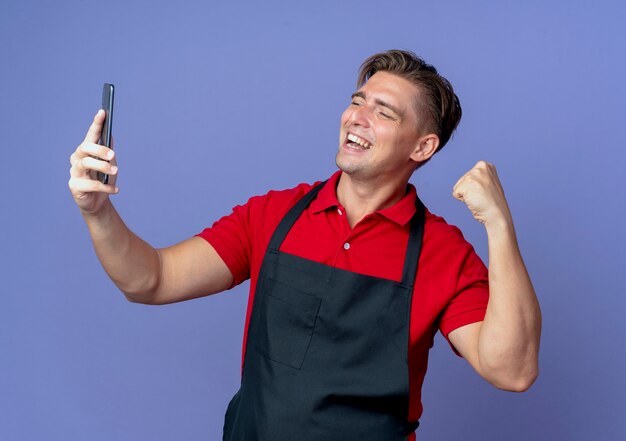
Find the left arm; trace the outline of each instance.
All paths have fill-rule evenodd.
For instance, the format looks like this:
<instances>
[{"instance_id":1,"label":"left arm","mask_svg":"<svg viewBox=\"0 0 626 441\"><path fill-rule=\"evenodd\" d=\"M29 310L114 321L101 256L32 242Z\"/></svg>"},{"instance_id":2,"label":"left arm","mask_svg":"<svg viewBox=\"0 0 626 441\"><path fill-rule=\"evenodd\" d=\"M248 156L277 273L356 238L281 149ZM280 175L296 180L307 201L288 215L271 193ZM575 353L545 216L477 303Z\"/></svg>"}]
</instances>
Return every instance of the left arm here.
<instances>
[{"instance_id":1,"label":"left arm","mask_svg":"<svg viewBox=\"0 0 626 441\"><path fill-rule=\"evenodd\" d=\"M476 219L485 225L488 238L490 295L484 321L464 326L453 331L448 336L453 345L481 376L498 388L519 392L527 390L534 382L538 374L538 357L541 329L541 311L529 276L520 253L509 208L494 166L481 161L460 179L454 187L453 195L466 204Z\"/></svg>"}]
</instances>

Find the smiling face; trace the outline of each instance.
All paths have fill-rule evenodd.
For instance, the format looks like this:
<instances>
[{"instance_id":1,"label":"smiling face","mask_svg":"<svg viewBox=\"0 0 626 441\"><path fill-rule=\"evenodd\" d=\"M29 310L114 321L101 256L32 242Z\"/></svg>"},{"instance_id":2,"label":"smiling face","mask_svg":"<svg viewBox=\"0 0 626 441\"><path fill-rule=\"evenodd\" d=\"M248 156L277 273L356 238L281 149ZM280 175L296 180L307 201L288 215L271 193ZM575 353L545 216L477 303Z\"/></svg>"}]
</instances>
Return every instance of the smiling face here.
<instances>
[{"instance_id":1,"label":"smiling face","mask_svg":"<svg viewBox=\"0 0 626 441\"><path fill-rule=\"evenodd\" d=\"M381 70L374 74L352 97L352 102L341 116L340 144L336 159L337 166L347 174L361 179L382 178L398 179L400 177L408 179L418 163L432 156L424 157L423 147L428 147L427 143L434 142L433 135L421 135L419 128L425 126L416 111L415 104L420 95L416 85L401 77Z\"/></svg>"}]
</instances>

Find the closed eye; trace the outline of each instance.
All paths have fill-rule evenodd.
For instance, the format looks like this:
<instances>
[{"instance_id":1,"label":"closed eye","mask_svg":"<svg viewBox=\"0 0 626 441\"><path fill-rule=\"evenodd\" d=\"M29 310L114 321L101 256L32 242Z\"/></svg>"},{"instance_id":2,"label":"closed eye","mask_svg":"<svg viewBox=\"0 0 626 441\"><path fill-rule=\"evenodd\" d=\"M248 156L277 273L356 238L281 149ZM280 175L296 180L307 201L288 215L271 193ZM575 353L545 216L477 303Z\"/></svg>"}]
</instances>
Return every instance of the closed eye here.
<instances>
[{"instance_id":1,"label":"closed eye","mask_svg":"<svg viewBox=\"0 0 626 441\"><path fill-rule=\"evenodd\" d=\"M397 119L394 115L390 114L389 114L385 112L380 111L379 114L384 118L390 120L397 120Z\"/></svg>"}]
</instances>

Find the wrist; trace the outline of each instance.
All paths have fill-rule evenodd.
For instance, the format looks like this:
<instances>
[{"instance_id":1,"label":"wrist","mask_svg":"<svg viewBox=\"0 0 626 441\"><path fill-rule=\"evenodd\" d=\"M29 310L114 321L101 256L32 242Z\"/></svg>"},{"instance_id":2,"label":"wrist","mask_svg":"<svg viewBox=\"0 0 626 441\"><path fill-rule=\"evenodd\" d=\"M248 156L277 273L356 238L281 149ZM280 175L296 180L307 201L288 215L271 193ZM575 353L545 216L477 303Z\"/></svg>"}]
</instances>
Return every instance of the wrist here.
<instances>
[{"instance_id":1,"label":"wrist","mask_svg":"<svg viewBox=\"0 0 626 441\"><path fill-rule=\"evenodd\" d=\"M113 207L111 201L107 198L100 208L96 211L88 211L80 209L81 214L86 222L89 224L94 224L105 223L112 218Z\"/></svg>"},{"instance_id":2,"label":"wrist","mask_svg":"<svg viewBox=\"0 0 626 441\"><path fill-rule=\"evenodd\" d=\"M495 216L485 221L484 225L487 231L487 235L496 235L500 236L503 235L514 234L514 228L512 219L510 216L500 215L499 216Z\"/></svg>"}]
</instances>

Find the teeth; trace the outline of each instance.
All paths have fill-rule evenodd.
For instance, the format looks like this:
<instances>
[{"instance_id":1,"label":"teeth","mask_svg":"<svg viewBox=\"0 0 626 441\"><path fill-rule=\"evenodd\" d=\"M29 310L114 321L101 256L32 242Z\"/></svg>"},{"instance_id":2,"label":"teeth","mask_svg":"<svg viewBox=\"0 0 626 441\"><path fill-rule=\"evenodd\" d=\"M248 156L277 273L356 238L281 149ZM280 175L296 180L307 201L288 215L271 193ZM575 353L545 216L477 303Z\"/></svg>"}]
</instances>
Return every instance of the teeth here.
<instances>
[{"instance_id":1,"label":"teeth","mask_svg":"<svg viewBox=\"0 0 626 441\"><path fill-rule=\"evenodd\" d=\"M371 146L368 142L363 139L352 134L348 134L348 140L352 142L356 143L363 147L367 149L369 149Z\"/></svg>"}]
</instances>

